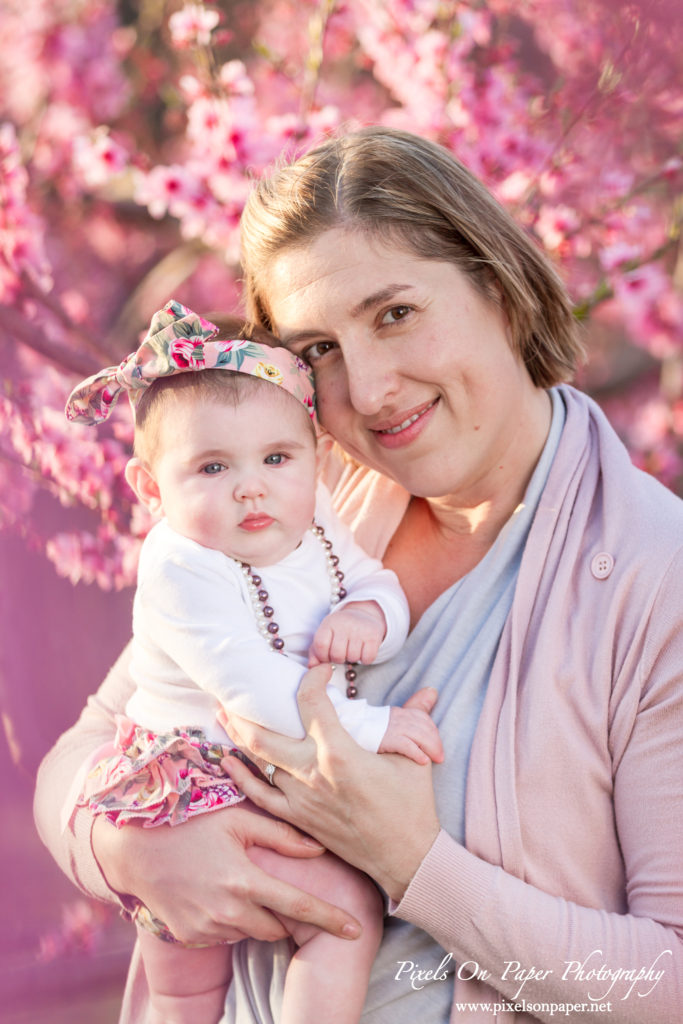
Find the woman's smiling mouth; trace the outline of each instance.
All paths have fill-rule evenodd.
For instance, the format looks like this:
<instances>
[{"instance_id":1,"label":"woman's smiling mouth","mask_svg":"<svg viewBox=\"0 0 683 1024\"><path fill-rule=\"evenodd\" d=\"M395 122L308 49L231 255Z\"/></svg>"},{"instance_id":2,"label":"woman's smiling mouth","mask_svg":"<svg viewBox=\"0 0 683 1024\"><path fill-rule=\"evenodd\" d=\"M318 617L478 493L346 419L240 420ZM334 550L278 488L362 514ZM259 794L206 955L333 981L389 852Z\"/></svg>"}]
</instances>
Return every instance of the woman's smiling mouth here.
<instances>
[{"instance_id":1,"label":"woman's smiling mouth","mask_svg":"<svg viewBox=\"0 0 683 1024\"><path fill-rule=\"evenodd\" d=\"M438 396L429 403L421 407L398 423L391 426L371 428L384 446L389 447L398 446L395 442L401 443L412 440L421 430L427 416L436 405L439 400ZM419 425L411 430L416 424Z\"/></svg>"}]
</instances>

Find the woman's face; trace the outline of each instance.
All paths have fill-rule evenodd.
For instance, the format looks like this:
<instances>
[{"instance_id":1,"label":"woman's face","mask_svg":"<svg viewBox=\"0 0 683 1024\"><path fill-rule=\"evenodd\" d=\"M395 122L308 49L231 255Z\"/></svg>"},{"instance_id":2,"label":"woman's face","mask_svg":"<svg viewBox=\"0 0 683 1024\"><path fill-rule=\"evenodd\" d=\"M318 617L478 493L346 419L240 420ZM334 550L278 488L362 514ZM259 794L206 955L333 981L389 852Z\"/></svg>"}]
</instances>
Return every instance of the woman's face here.
<instances>
[{"instance_id":1,"label":"woman's face","mask_svg":"<svg viewBox=\"0 0 683 1024\"><path fill-rule=\"evenodd\" d=\"M524 366L510 347L506 317L499 306L486 300L452 263L421 259L400 245L341 228L329 230L304 247L286 250L271 263L265 281L273 325L285 345L310 362L314 369L321 422L353 457L398 481L413 494L429 498L456 493L466 505L487 500L507 481L517 482L521 467L537 457L545 437L539 437L539 398L545 410L543 431L547 431L549 403L544 393L535 388Z\"/></svg>"}]
</instances>

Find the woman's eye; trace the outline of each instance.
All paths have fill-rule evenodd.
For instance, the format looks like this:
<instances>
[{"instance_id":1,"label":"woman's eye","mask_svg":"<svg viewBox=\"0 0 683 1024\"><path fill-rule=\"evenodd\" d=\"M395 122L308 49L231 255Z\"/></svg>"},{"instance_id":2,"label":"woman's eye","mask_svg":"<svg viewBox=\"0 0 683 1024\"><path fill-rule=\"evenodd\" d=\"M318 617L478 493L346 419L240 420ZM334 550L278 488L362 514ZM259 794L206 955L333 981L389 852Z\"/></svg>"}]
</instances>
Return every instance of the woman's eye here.
<instances>
[{"instance_id":1,"label":"woman's eye","mask_svg":"<svg viewBox=\"0 0 683 1024\"><path fill-rule=\"evenodd\" d=\"M312 365L317 360L321 358L336 346L333 342L323 341L312 344L303 351L302 356L308 363Z\"/></svg>"},{"instance_id":2,"label":"woman's eye","mask_svg":"<svg viewBox=\"0 0 683 1024\"><path fill-rule=\"evenodd\" d=\"M382 324L390 324L398 322L404 319L411 312L411 307L404 305L399 305L391 308L382 316Z\"/></svg>"},{"instance_id":3,"label":"woman's eye","mask_svg":"<svg viewBox=\"0 0 683 1024\"><path fill-rule=\"evenodd\" d=\"M281 453L275 453L268 456L263 460L266 465L278 465L282 464L286 460L286 456Z\"/></svg>"},{"instance_id":4,"label":"woman's eye","mask_svg":"<svg viewBox=\"0 0 683 1024\"><path fill-rule=\"evenodd\" d=\"M207 475L214 475L218 474L226 468L223 464L216 462L205 465L207 466L203 466L201 472Z\"/></svg>"}]
</instances>

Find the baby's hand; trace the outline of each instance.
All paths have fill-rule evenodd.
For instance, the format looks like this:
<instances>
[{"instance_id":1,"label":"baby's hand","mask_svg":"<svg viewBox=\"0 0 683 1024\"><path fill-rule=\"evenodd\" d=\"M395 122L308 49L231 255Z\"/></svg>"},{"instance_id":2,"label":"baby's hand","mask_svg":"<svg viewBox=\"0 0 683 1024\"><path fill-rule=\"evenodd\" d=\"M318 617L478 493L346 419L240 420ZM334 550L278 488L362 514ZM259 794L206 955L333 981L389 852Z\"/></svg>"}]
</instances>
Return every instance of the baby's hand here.
<instances>
[{"instance_id":1,"label":"baby's hand","mask_svg":"<svg viewBox=\"0 0 683 1024\"><path fill-rule=\"evenodd\" d=\"M430 760L440 764L444 759L444 753L437 727L425 711L413 708L391 707L389 724L378 749L378 753L398 753L410 758L419 764L428 764Z\"/></svg>"},{"instance_id":2,"label":"baby's hand","mask_svg":"<svg viewBox=\"0 0 683 1024\"><path fill-rule=\"evenodd\" d=\"M375 660L386 631L386 620L380 606L374 601L360 601L349 603L325 617L317 630L310 648L309 667L324 663L343 664L347 662L368 664Z\"/></svg>"}]
</instances>

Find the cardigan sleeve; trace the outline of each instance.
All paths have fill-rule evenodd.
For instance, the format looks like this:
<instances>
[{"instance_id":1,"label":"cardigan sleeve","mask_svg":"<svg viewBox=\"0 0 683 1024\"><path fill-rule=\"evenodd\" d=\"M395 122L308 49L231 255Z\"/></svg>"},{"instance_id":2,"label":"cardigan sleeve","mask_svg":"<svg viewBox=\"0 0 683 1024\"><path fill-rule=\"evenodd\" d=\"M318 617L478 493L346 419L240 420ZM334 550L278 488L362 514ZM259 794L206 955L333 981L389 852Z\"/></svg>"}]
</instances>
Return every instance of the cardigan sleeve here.
<instances>
[{"instance_id":1,"label":"cardigan sleeve","mask_svg":"<svg viewBox=\"0 0 683 1024\"><path fill-rule=\"evenodd\" d=\"M114 901L119 898L107 884L92 850L91 837L93 817L87 808L80 808L73 814L67 829L62 828L61 811L65 798L82 763L98 748L112 739L115 731L115 714L122 714L133 689L129 668L130 648L128 644L97 692L89 698L77 722L60 737L39 768L34 801L34 816L39 835L65 874L86 894L99 899Z\"/></svg>"},{"instance_id":2,"label":"cardigan sleeve","mask_svg":"<svg viewBox=\"0 0 683 1024\"><path fill-rule=\"evenodd\" d=\"M627 912L615 913L574 903L547 893L472 854L442 832L420 866L395 913L432 934L459 962L486 972L485 982L511 1001L546 1007L534 1010L534 1019L551 1021L551 1004L610 1003L610 1024L642 1024L643 1019L672 1024L679 1020L683 996L683 621L683 556L679 553L662 582L646 628L629 730L611 738L614 746L614 816L626 877Z\"/></svg>"}]
</instances>

